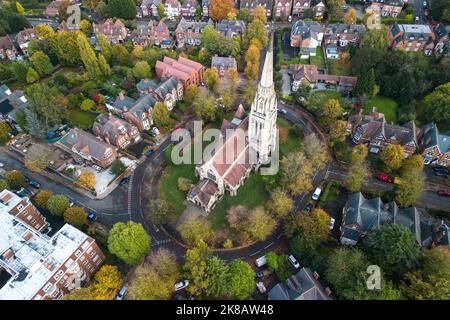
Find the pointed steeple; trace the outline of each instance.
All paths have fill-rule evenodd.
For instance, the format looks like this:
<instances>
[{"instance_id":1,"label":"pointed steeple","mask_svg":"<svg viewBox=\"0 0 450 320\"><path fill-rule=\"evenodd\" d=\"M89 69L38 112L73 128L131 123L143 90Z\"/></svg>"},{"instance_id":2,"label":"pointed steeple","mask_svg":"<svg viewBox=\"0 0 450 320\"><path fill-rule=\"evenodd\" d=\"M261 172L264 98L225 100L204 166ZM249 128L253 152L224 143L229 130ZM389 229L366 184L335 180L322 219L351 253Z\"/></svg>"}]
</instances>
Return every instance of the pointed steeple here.
<instances>
[{"instance_id":1,"label":"pointed steeple","mask_svg":"<svg viewBox=\"0 0 450 320\"><path fill-rule=\"evenodd\" d=\"M273 31L270 36L269 43L269 44L265 58L264 64L261 77L260 86L268 88L272 86L273 86Z\"/></svg>"}]
</instances>

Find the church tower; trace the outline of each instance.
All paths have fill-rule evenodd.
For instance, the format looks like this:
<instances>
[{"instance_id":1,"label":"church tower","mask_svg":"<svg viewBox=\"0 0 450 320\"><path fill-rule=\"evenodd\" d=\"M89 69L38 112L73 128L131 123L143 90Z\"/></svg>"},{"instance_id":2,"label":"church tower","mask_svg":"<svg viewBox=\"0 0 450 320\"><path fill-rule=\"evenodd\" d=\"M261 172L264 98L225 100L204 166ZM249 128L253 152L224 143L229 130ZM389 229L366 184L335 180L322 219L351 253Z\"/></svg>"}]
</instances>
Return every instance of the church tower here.
<instances>
[{"instance_id":1,"label":"church tower","mask_svg":"<svg viewBox=\"0 0 450 320\"><path fill-rule=\"evenodd\" d=\"M251 110L249 118L249 124L248 135L250 147L256 151L258 158L258 163L267 163L270 159L271 151L274 150L277 142L276 136L277 136L276 126L277 112L277 102L273 79L273 32L270 38L270 43L266 54L260 82L259 82L256 95L251 107Z\"/></svg>"}]
</instances>

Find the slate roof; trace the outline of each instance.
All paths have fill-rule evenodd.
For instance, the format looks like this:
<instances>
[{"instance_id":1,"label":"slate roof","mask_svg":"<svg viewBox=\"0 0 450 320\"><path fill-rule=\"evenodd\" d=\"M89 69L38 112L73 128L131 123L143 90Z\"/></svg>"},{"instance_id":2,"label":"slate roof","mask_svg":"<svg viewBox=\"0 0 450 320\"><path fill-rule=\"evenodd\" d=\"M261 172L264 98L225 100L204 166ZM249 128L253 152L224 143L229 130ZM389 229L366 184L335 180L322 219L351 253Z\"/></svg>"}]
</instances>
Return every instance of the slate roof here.
<instances>
[{"instance_id":1,"label":"slate roof","mask_svg":"<svg viewBox=\"0 0 450 320\"><path fill-rule=\"evenodd\" d=\"M122 111L125 111L125 107L129 109L130 107L136 103L136 100L132 98L127 96L123 96L123 100L120 95L116 98L116 99L113 104L113 107Z\"/></svg>"},{"instance_id":2,"label":"slate roof","mask_svg":"<svg viewBox=\"0 0 450 320\"><path fill-rule=\"evenodd\" d=\"M450 152L450 132L445 133L443 134L439 133L439 131L435 123L433 122L422 127L424 148L433 147L437 145L441 153Z\"/></svg>"},{"instance_id":3,"label":"slate roof","mask_svg":"<svg viewBox=\"0 0 450 320\"><path fill-rule=\"evenodd\" d=\"M239 34L243 34L244 33L246 28L245 23L244 21L238 20L231 21L229 20L225 20L218 22L216 25L216 30L228 37L232 36L237 33Z\"/></svg>"},{"instance_id":4,"label":"slate roof","mask_svg":"<svg viewBox=\"0 0 450 320\"><path fill-rule=\"evenodd\" d=\"M219 69L221 68L228 69L233 68L237 68L237 63L235 59L231 57L223 57L215 56L213 57L212 58L211 67L215 67Z\"/></svg>"},{"instance_id":5,"label":"slate roof","mask_svg":"<svg viewBox=\"0 0 450 320\"><path fill-rule=\"evenodd\" d=\"M302 39L310 38L311 37L315 39L318 39L318 35L319 33L323 33L325 29L324 28L321 24L315 21L311 21L297 20L293 25L291 29L291 36L296 35L301 35Z\"/></svg>"}]
</instances>

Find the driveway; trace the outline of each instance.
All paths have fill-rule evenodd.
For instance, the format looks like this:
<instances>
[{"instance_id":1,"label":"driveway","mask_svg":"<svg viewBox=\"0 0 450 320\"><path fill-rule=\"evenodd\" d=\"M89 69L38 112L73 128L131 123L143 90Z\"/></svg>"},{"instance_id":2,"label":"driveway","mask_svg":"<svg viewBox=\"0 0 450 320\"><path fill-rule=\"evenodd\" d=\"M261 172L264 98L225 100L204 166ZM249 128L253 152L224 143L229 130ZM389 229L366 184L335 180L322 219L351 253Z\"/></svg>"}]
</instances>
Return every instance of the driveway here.
<instances>
[{"instance_id":1,"label":"driveway","mask_svg":"<svg viewBox=\"0 0 450 320\"><path fill-rule=\"evenodd\" d=\"M285 95L290 95L291 93L291 78L289 74L287 69L281 69L282 77L283 75L282 90L282 94Z\"/></svg>"}]
</instances>

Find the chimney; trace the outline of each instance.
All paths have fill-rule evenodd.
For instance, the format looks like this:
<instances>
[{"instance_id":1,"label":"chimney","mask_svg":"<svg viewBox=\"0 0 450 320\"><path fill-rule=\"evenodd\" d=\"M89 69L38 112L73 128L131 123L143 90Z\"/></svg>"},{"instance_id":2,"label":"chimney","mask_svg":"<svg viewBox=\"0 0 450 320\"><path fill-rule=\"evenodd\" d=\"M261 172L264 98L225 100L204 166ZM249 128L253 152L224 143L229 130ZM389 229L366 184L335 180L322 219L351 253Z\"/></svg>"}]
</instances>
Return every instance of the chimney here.
<instances>
[{"instance_id":1,"label":"chimney","mask_svg":"<svg viewBox=\"0 0 450 320\"><path fill-rule=\"evenodd\" d=\"M372 109L372 113L378 112L377 111L377 110L376 106L373 106Z\"/></svg>"},{"instance_id":2,"label":"chimney","mask_svg":"<svg viewBox=\"0 0 450 320\"><path fill-rule=\"evenodd\" d=\"M314 270L313 277L317 280L319 278L319 274L315 271Z\"/></svg>"},{"instance_id":3,"label":"chimney","mask_svg":"<svg viewBox=\"0 0 450 320\"><path fill-rule=\"evenodd\" d=\"M119 93L119 98L122 102L124 99L124 95L122 91Z\"/></svg>"},{"instance_id":4,"label":"chimney","mask_svg":"<svg viewBox=\"0 0 450 320\"><path fill-rule=\"evenodd\" d=\"M330 296L332 292L330 288L328 287L326 287L325 290L325 294L328 296Z\"/></svg>"}]
</instances>

